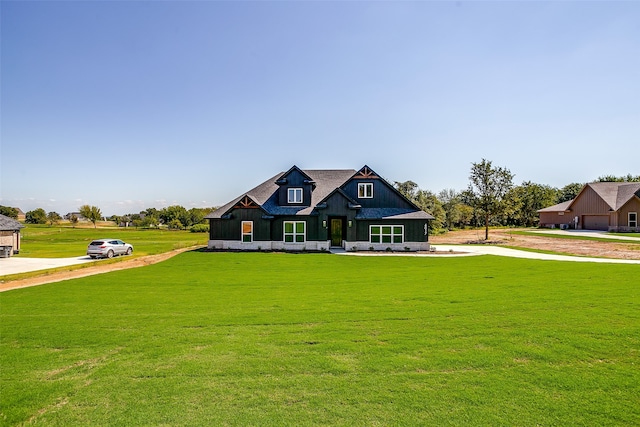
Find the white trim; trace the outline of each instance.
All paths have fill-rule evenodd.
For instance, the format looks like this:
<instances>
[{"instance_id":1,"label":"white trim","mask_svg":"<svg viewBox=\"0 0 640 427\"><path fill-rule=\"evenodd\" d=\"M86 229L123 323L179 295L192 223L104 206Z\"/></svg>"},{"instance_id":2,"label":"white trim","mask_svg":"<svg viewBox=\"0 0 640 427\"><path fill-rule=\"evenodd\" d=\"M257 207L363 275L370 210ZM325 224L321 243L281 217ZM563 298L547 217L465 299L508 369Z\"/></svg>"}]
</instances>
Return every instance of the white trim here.
<instances>
[{"instance_id":1,"label":"white trim","mask_svg":"<svg viewBox=\"0 0 640 427\"><path fill-rule=\"evenodd\" d=\"M295 244L306 243L306 221L283 221L283 243ZM286 231L286 224L293 224L293 233L287 233ZM302 233L296 231L298 224L303 224L303 229ZM292 236L293 241L287 243L286 239L288 235ZM301 235L303 240L298 242L297 237Z\"/></svg>"},{"instance_id":2,"label":"white trim","mask_svg":"<svg viewBox=\"0 0 640 427\"><path fill-rule=\"evenodd\" d=\"M404 225L382 225L374 224L369 226L369 243L384 244L388 245L391 244L404 244ZM380 232L375 235L380 237L380 242L373 242L373 227L380 227ZM390 228L390 233L383 233L383 228L388 228L386 227ZM383 242L384 237L388 237L390 238L390 242ZM400 234L397 234L395 229L399 227L401 229ZM395 237L400 236L401 240L400 242L395 241Z\"/></svg>"},{"instance_id":3,"label":"white trim","mask_svg":"<svg viewBox=\"0 0 640 427\"><path fill-rule=\"evenodd\" d=\"M253 241L253 228L254 226L253 221L242 221L241 224L241 237L240 241L243 243L252 243ZM244 229L244 225L246 224L250 224L250 232L245 234ZM250 241L246 241L245 242L244 237L248 235L250 237Z\"/></svg>"},{"instance_id":4,"label":"white trim","mask_svg":"<svg viewBox=\"0 0 640 427\"><path fill-rule=\"evenodd\" d=\"M637 212L628 212L628 227L632 228L637 227L638 227L638 216ZM632 221L631 219L631 215L633 215L635 216L635 220ZM634 225L631 225L633 221Z\"/></svg>"},{"instance_id":5,"label":"white trim","mask_svg":"<svg viewBox=\"0 0 640 427\"><path fill-rule=\"evenodd\" d=\"M372 183L366 182L368 183L358 183L358 198L373 198L373 183ZM371 191L367 191L368 188Z\"/></svg>"},{"instance_id":6,"label":"white trim","mask_svg":"<svg viewBox=\"0 0 640 427\"><path fill-rule=\"evenodd\" d=\"M303 202L303 189L301 188L288 188L288 203L293 204L302 204ZM297 195L299 195L299 199L298 200Z\"/></svg>"}]
</instances>

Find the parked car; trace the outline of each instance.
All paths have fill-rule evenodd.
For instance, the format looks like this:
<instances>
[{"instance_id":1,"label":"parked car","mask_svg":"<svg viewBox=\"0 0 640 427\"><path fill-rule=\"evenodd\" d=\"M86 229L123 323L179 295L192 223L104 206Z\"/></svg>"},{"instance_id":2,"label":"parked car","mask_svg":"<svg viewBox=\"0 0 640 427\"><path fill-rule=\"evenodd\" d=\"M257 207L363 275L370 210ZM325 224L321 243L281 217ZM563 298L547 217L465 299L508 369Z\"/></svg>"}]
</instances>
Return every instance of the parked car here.
<instances>
[{"instance_id":1,"label":"parked car","mask_svg":"<svg viewBox=\"0 0 640 427\"><path fill-rule=\"evenodd\" d=\"M117 255L130 255L133 251L133 246L118 239L99 239L93 241L88 245L87 254L92 258L102 257L111 258Z\"/></svg>"}]
</instances>

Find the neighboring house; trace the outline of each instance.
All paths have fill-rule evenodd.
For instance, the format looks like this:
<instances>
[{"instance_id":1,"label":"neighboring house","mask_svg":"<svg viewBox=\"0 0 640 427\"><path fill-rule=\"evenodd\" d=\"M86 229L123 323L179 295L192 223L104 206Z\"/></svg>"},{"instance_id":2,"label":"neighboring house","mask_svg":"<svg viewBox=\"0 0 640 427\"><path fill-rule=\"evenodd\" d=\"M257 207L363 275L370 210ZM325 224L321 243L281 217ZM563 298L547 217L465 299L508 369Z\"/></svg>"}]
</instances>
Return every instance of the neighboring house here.
<instances>
[{"instance_id":1,"label":"neighboring house","mask_svg":"<svg viewBox=\"0 0 640 427\"><path fill-rule=\"evenodd\" d=\"M349 250L429 250L428 236L429 222L433 217L419 208L367 166L359 170L302 170L294 165L289 171L278 174L206 216L210 223L210 238L208 246L212 249L257 250L328 250L332 247L340 247Z\"/></svg>"},{"instance_id":2,"label":"neighboring house","mask_svg":"<svg viewBox=\"0 0 640 427\"><path fill-rule=\"evenodd\" d=\"M18 211L18 215L17 220L20 221L25 221L26 219L26 215L21 209L16 207L15 209Z\"/></svg>"},{"instance_id":3,"label":"neighboring house","mask_svg":"<svg viewBox=\"0 0 640 427\"><path fill-rule=\"evenodd\" d=\"M626 232L631 231L640 231L638 214L640 213L640 183L620 182L596 182L585 185L575 199L539 210L540 218L540 226Z\"/></svg>"},{"instance_id":4,"label":"neighboring house","mask_svg":"<svg viewBox=\"0 0 640 427\"><path fill-rule=\"evenodd\" d=\"M12 246L12 254L19 254L21 241L20 234L20 229L24 227L24 226L14 219L1 214L0 215L0 246Z\"/></svg>"},{"instance_id":5,"label":"neighboring house","mask_svg":"<svg viewBox=\"0 0 640 427\"><path fill-rule=\"evenodd\" d=\"M78 220L79 221L86 221L86 218L79 212L70 212L63 216L63 218L66 220L71 220L71 219L74 215Z\"/></svg>"}]
</instances>

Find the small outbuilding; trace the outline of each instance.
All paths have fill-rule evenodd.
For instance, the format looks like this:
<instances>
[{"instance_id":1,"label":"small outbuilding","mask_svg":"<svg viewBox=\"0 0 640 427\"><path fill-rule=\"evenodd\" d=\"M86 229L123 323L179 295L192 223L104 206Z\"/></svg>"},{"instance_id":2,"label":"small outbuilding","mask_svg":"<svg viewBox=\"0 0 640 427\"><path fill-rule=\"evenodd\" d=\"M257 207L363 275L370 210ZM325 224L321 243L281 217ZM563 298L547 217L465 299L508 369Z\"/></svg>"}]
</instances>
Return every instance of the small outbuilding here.
<instances>
[{"instance_id":1,"label":"small outbuilding","mask_svg":"<svg viewBox=\"0 0 640 427\"><path fill-rule=\"evenodd\" d=\"M549 207L539 210L540 220L540 227L551 227L626 232L636 232L640 231L638 216L640 209L640 182L597 182L586 184L574 199Z\"/></svg>"},{"instance_id":2,"label":"small outbuilding","mask_svg":"<svg viewBox=\"0 0 640 427\"><path fill-rule=\"evenodd\" d=\"M25 227L21 223L14 219L1 214L0 215L0 255L10 256L10 255L19 253L21 244L20 229ZM5 248L11 247L8 251Z\"/></svg>"}]
</instances>

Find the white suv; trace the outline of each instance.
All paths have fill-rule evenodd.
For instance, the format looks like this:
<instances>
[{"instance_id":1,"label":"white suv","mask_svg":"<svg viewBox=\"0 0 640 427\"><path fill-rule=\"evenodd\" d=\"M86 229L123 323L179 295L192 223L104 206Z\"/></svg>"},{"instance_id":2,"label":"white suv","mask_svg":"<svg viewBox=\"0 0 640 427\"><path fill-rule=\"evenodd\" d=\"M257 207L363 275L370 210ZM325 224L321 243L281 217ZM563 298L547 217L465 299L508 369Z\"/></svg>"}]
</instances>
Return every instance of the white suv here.
<instances>
[{"instance_id":1,"label":"white suv","mask_svg":"<svg viewBox=\"0 0 640 427\"><path fill-rule=\"evenodd\" d=\"M133 246L118 239L99 239L91 242L87 249L87 253L91 258L102 257L112 258L115 255L130 255L133 251Z\"/></svg>"}]
</instances>

